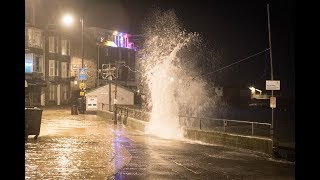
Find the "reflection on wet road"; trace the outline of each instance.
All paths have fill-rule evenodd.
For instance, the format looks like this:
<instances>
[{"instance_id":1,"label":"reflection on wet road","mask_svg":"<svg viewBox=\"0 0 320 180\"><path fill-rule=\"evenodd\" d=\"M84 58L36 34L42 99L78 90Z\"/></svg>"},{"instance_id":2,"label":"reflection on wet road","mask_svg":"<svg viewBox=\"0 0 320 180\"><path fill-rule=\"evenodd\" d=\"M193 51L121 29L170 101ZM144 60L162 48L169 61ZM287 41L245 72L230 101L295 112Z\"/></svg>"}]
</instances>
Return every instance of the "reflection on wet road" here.
<instances>
[{"instance_id":1,"label":"reflection on wet road","mask_svg":"<svg viewBox=\"0 0 320 180\"><path fill-rule=\"evenodd\" d=\"M84 114L70 115L70 109L44 109L42 119L40 134L37 140L34 140L31 135L25 145L25 178L28 179L294 179L294 174L295 164L284 161L277 161L265 156L260 155L245 151L218 146L200 144L185 140L167 140L148 135L119 126L115 126L107 120L94 115Z\"/></svg>"}]
</instances>

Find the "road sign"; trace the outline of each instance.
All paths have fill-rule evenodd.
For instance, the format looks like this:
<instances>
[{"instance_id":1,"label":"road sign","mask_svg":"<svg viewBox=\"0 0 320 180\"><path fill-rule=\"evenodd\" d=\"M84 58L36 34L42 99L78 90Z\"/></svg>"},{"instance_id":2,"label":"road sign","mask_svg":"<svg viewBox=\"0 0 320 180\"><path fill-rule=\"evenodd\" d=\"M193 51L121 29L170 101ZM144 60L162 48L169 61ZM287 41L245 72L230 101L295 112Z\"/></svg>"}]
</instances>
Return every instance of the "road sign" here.
<instances>
[{"instance_id":1,"label":"road sign","mask_svg":"<svg viewBox=\"0 0 320 180\"><path fill-rule=\"evenodd\" d=\"M266 90L280 90L280 80L266 80Z\"/></svg>"},{"instance_id":2,"label":"road sign","mask_svg":"<svg viewBox=\"0 0 320 180\"><path fill-rule=\"evenodd\" d=\"M84 96L85 94L85 92L84 91L80 91L80 96Z\"/></svg>"},{"instance_id":3,"label":"road sign","mask_svg":"<svg viewBox=\"0 0 320 180\"><path fill-rule=\"evenodd\" d=\"M270 97L270 107L272 108L276 108L276 97Z\"/></svg>"},{"instance_id":4,"label":"road sign","mask_svg":"<svg viewBox=\"0 0 320 180\"><path fill-rule=\"evenodd\" d=\"M86 68L79 68L79 74L78 72L79 76L78 79L81 80L86 80Z\"/></svg>"},{"instance_id":5,"label":"road sign","mask_svg":"<svg viewBox=\"0 0 320 180\"><path fill-rule=\"evenodd\" d=\"M83 82L82 81L79 85L80 90L81 89L85 89L85 83Z\"/></svg>"}]
</instances>

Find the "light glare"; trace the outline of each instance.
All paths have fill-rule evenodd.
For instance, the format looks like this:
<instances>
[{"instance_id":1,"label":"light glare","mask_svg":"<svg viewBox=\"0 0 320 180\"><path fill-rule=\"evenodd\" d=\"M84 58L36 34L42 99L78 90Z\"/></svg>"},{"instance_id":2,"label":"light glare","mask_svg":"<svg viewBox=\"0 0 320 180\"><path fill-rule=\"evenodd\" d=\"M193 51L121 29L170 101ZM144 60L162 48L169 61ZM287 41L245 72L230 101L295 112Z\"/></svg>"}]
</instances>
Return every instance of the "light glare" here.
<instances>
[{"instance_id":1,"label":"light glare","mask_svg":"<svg viewBox=\"0 0 320 180\"><path fill-rule=\"evenodd\" d=\"M69 14L65 14L67 15L64 15L63 19L62 19L64 24L67 26L71 26L73 23L73 17Z\"/></svg>"}]
</instances>

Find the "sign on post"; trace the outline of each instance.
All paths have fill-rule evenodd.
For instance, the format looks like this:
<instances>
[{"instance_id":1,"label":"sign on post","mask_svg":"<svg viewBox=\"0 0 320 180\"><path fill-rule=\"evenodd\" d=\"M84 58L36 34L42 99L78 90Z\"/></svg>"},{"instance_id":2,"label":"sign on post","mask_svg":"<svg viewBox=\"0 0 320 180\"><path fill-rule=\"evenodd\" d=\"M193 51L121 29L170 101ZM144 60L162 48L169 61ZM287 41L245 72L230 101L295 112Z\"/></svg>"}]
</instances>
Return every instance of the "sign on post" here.
<instances>
[{"instance_id":1,"label":"sign on post","mask_svg":"<svg viewBox=\"0 0 320 180\"><path fill-rule=\"evenodd\" d=\"M78 79L81 80L86 80L86 68L79 68L79 74L78 72L79 76Z\"/></svg>"},{"instance_id":2,"label":"sign on post","mask_svg":"<svg viewBox=\"0 0 320 180\"><path fill-rule=\"evenodd\" d=\"M82 96L80 97L85 96L85 92L84 91L80 91L80 96Z\"/></svg>"},{"instance_id":3,"label":"sign on post","mask_svg":"<svg viewBox=\"0 0 320 180\"><path fill-rule=\"evenodd\" d=\"M81 89L85 89L86 87L85 88L85 83L83 82L82 81L79 85L80 90Z\"/></svg>"},{"instance_id":4,"label":"sign on post","mask_svg":"<svg viewBox=\"0 0 320 180\"><path fill-rule=\"evenodd\" d=\"M266 90L280 90L280 80L266 80Z\"/></svg>"},{"instance_id":5,"label":"sign on post","mask_svg":"<svg viewBox=\"0 0 320 180\"><path fill-rule=\"evenodd\" d=\"M270 97L270 108L276 108L276 97Z\"/></svg>"}]
</instances>

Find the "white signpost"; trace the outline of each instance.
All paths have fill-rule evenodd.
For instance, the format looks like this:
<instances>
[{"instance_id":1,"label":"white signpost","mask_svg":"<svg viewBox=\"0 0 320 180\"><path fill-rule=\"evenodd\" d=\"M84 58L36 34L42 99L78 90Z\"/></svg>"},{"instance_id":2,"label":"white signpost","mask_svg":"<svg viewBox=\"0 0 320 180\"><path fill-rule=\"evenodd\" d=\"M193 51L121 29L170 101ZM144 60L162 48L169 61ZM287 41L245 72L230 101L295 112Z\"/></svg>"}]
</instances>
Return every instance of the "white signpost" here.
<instances>
[{"instance_id":1,"label":"white signpost","mask_svg":"<svg viewBox=\"0 0 320 180\"><path fill-rule=\"evenodd\" d=\"M280 80L266 80L266 90L280 90Z\"/></svg>"},{"instance_id":2,"label":"white signpost","mask_svg":"<svg viewBox=\"0 0 320 180\"><path fill-rule=\"evenodd\" d=\"M270 97L270 108L276 108L276 97Z\"/></svg>"}]
</instances>

